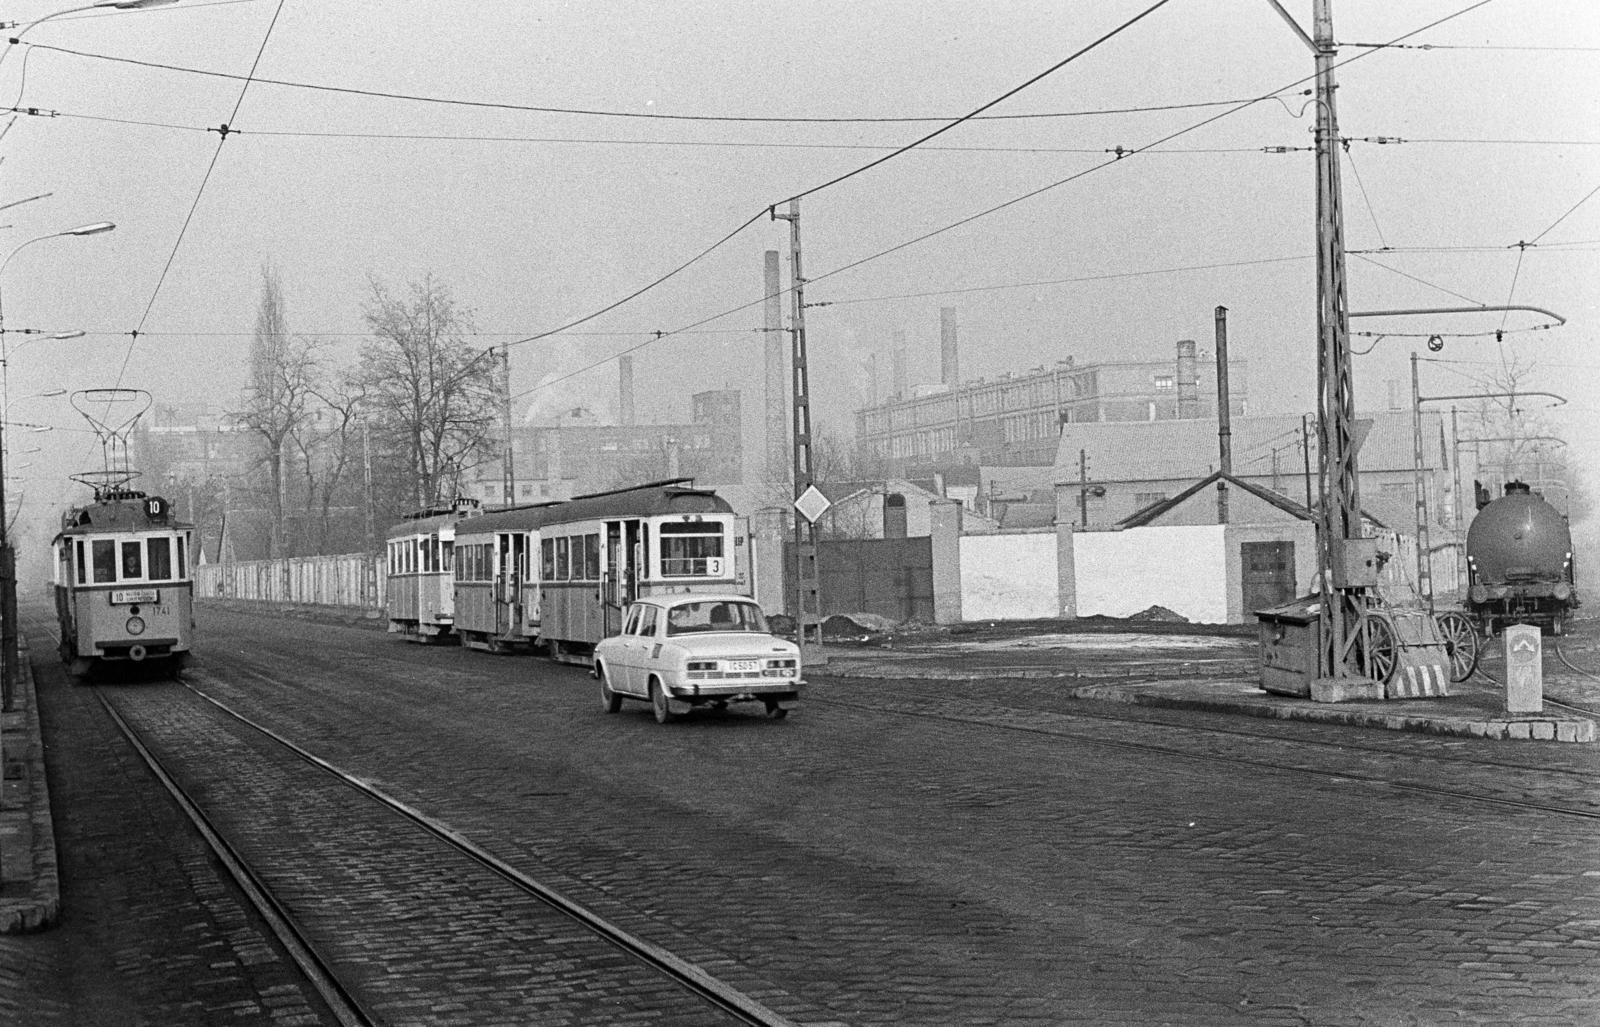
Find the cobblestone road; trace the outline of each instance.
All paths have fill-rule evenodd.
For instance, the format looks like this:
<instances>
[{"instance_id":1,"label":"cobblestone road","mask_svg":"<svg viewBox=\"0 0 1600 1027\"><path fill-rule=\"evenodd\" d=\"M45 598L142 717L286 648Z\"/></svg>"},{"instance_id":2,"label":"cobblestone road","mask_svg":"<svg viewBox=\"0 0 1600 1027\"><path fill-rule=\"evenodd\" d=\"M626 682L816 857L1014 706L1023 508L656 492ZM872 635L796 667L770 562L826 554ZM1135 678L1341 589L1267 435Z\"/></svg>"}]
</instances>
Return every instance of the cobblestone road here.
<instances>
[{"instance_id":1,"label":"cobblestone road","mask_svg":"<svg viewBox=\"0 0 1600 1027\"><path fill-rule=\"evenodd\" d=\"M1597 771L1591 745L1524 748L1512 756L1500 745L1280 722L1230 723L1274 736L1258 745L1332 774L1180 759L1033 728L1090 711L1106 737L1168 744L1205 716L1098 706L1070 698L1071 681L824 681L790 721L775 723L744 712L696 715L662 728L637 704L615 718L601 714L594 684L581 671L530 659L415 647L372 632L202 610L203 664L232 702L333 761L433 813L507 861L543 868L568 894L736 982L774 989L845 1024L1574 1024L1600 1022L1600 839L1594 821L1396 791L1358 778L1389 767L1412 776L1449 775L1452 787L1528 795L1559 779L1576 794ZM1006 717L927 718L896 708L921 692L947 705L1006 709ZM1206 749L1249 750L1250 739L1234 735L1192 741Z\"/></svg>"}]
</instances>

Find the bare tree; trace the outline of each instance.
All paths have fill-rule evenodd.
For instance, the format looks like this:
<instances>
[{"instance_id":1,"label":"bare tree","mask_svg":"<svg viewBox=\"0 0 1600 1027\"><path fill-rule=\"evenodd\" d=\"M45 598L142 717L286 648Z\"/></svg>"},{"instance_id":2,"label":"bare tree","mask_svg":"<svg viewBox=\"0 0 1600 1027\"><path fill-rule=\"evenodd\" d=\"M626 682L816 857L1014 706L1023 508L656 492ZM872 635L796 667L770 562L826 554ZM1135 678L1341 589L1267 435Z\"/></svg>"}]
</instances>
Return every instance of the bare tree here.
<instances>
[{"instance_id":1,"label":"bare tree","mask_svg":"<svg viewBox=\"0 0 1600 1027\"><path fill-rule=\"evenodd\" d=\"M261 292L250 350L249 377L244 389L243 409L233 415L238 424L260 441L260 462L267 472L263 497L269 514L271 557L284 556L290 547L286 532L289 485L286 462L295 436L305 428L311 416L315 382L320 371L316 341L290 334L279 276L270 266L263 266Z\"/></svg>"},{"instance_id":2,"label":"bare tree","mask_svg":"<svg viewBox=\"0 0 1600 1027\"><path fill-rule=\"evenodd\" d=\"M363 345L356 380L366 395L371 429L377 442L396 460L410 497L418 507L453 498L460 488L463 471L493 455L499 413L497 372L492 349L471 350L464 339L473 331L471 312L457 305L447 287L429 277L411 284L405 297L396 297L376 278L371 282L372 297L364 309L365 319L375 338Z\"/></svg>"}]
</instances>

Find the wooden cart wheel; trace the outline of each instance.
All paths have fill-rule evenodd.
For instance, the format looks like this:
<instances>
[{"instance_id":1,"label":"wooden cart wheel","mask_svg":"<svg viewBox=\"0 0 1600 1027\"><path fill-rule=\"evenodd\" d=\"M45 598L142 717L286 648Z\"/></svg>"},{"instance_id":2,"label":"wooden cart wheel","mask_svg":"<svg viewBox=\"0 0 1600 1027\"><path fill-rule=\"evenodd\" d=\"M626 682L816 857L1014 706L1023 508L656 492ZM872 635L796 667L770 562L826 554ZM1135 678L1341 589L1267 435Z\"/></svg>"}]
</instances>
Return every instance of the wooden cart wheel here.
<instances>
[{"instance_id":1,"label":"wooden cart wheel","mask_svg":"<svg viewBox=\"0 0 1600 1027\"><path fill-rule=\"evenodd\" d=\"M1394 672L1398 661L1397 640L1393 626L1386 616L1370 614L1363 617L1362 641L1359 656L1361 670L1370 678L1380 683L1387 683Z\"/></svg>"},{"instance_id":2,"label":"wooden cart wheel","mask_svg":"<svg viewBox=\"0 0 1600 1027\"><path fill-rule=\"evenodd\" d=\"M1479 639L1474 625L1466 615L1457 611L1447 611L1436 615L1435 620L1440 635L1445 645L1451 666L1450 677L1451 682L1462 682L1473 674L1479 658Z\"/></svg>"}]
</instances>

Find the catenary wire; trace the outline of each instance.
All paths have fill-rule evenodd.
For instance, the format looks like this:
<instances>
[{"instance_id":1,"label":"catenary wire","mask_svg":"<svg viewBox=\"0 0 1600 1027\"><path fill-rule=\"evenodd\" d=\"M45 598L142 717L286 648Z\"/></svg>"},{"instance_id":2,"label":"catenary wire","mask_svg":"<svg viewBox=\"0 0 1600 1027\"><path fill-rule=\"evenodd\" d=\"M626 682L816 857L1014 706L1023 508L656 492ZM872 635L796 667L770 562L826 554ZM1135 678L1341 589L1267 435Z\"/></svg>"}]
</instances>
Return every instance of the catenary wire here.
<instances>
[{"instance_id":1,"label":"catenary wire","mask_svg":"<svg viewBox=\"0 0 1600 1027\"><path fill-rule=\"evenodd\" d=\"M364 97L458 107L517 112L583 116L601 118L666 122L670 121L787 124L890 124L947 122L951 116L911 116L869 117L720 115L622 111L593 108L569 108L411 94L262 77L252 79L255 84ZM1104 115L1171 111L1236 104L1238 99L1065 112L1040 112L967 116L962 120L1001 121L1057 119ZM24 46L85 58L200 76L239 80L241 75L25 41Z\"/></svg>"},{"instance_id":2,"label":"catenary wire","mask_svg":"<svg viewBox=\"0 0 1600 1027\"><path fill-rule=\"evenodd\" d=\"M133 331L116 380L116 387L121 387L138 340L139 332L147 321L173 264L221 154L228 134L224 131L220 136L189 210L186 215L138 324ZM272 18L263 34L260 45L251 66L250 75L255 73L283 9L284 0L278 0ZM250 86L249 75L240 88L228 120L230 123L235 120Z\"/></svg>"},{"instance_id":3,"label":"catenary wire","mask_svg":"<svg viewBox=\"0 0 1600 1027\"><path fill-rule=\"evenodd\" d=\"M1481 306L1488 306L1482 302L1426 280L1422 278L1378 261L1363 253L1352 254L1363 261L1372 265L1469 303Z\"/></svg>"},{"instance_id":4,"label":"catenary wire","mask_svg":"<svg viewBox=\"0 0 1600 1027\"><path fill-rule=\"evenodd\" d=\"M972 111L873 161L791 196L785 202L793 202L835 186L857 176L931 140L998 105L1049 76L1127 30L1167 4L1171 0L1157 0L1153 4L1050 67Z\"/></svg>"},{"instance_id":5,"label":"catenary wire","mask_svg":"<svg viewBox=\"0 0 1600 1027\"><path fill-rule=\"evenodd\" d=\"M1120 153L1114 161L1099 163L1086 170L1044 186L953 223L809 279L809 284L831 277L921 242L1021 202L1121 161L1124 155ZM1314 74L1296 80L1285 86L1209 117L1139 148L1128 151L1129 155L1157 146L1191 132L1314 79ZM601 366L620 356L633 353L676 332L657 332L653 337L608 357L518 393L514 398L521 398L563 382ZM1488 5L1494 0L1479 0L1465 7L1397 37L1398 42ZM696 328L766 302L765 296L710 316L684 327ZM1333 65L1338 68L1360 60L1376 51L1369 51ZM519 341L526 342L544 338L561 330L554 330ZM780 290L779 296L793 291L791 286Z\"/></svg>"}]
</instances>

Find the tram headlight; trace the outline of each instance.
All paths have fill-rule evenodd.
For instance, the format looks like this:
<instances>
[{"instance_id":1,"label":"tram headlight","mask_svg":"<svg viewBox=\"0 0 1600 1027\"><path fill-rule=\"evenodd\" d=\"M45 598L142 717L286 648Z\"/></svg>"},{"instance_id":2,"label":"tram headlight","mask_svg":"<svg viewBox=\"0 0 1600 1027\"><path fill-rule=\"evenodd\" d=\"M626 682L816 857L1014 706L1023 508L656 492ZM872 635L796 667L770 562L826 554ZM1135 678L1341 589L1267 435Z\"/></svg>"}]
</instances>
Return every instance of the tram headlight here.
<instances>
[{"instance_id":1,"label":"tram headlight","mask_svg":"<svg viewBox=\"0 0 1600 1027\"><path fill-rule=\"evenodd\" d=\"M125 625L125 628L128 634L136 636L142 634L146 627L145 622L141 617L133 616L128 619Z\"/></svg>"}]
</instances>

